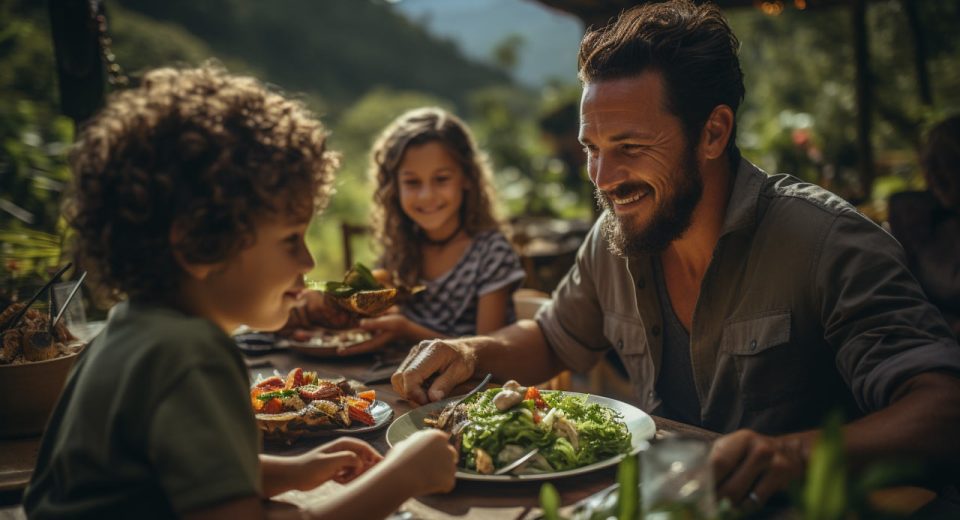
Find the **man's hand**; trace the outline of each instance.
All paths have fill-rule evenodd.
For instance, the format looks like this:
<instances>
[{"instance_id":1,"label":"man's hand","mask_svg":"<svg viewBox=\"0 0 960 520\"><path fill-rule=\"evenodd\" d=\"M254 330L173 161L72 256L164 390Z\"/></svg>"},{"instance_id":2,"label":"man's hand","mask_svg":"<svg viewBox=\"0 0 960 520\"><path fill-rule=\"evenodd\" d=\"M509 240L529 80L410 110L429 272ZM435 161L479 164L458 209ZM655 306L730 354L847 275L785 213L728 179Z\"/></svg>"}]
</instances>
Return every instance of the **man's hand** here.
<instances>
[{"instance_id":1,"label":"man's hand","mask_svg":"<svg viewBox=\"0 0 960 520\"><path fill-rule=\"evenodd\" d=\"M711 462L716 480L718 497L726 497L746 511L753 511L760 508L777 492L786 489L791 482L805 473L807 458L807 444L801 436L806 434L778 437L765 436L750 430L739 430L715 440L711 455Z\"/></svg>"},{"instance_id":2,"label":"man's hand","mask_svg":"<svg viewBox=\"0 0 960 520\"><path fill-rule=\"evenodd\" d=\"M440 400L447 396L454 387L473 376L476 365L476 356L469 344L462 340L429 340L421 342L414 347L391 378L394 389L406 398L419 404ZM424 382L434 374L438 374L428 388L424 388Z\"/></svg>"}]
</instances>

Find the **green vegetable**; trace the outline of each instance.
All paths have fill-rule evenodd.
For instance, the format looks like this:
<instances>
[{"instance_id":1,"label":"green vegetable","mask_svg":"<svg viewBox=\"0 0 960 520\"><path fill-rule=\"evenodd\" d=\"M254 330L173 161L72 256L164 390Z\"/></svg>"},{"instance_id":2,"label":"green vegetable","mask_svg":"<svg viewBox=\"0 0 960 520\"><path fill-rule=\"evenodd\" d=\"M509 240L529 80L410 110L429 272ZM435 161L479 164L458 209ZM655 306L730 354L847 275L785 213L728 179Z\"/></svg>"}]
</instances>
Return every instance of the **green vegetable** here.
<instances>
[{"instance_id":1,"label":"green vegetable","mask_svg":"<svg viewBox=\"0 0 960 520\"><path fill-rule=\"evenodd\" d=\"M346 273L343 283L359 291L368 290L377 290L384 288L375 278L370 270L360 262L356 262L350 271Z\"/></svg>"},{"instance_id":2,"label":"green vegetable","mask_svg":"<svg viewBox=\"0 0 960 520\"><path fill-rule=\"evenodd\" d=\"M299 394L296 390L290 389L283 389L285 390L272 391L257 395L257 399L265 401L274 398L284 398Z\"/></svg>"},{"instance_id":3,"label":"green vegetable","mask_svg":"<svg viewBox=\"0 0 960 520\"><path fill-rule=\"evenodd\" d=\"M375 278L370 270L361 263L358 262L346 273L343 282L331 281L322 282L322 291L337 297L346 298L357 292L364 291L379 290L384 288Z\"/></svg>"},{"instance_id":4,"label":"green vegetable","mask_svg":"<svg viewBox=\"0 0 960 520\"><path fill-rule=\"evenodd\" d=\"M534 421L535 406L532 400L526 400L506 411L499 411L491 401L500 389L491 389L477 394L468 401L471 405L468 414L472 422L463 431L461 452L466 468L475 469L475 448L481 448L496 460L499 452L508 444L518 445L527 450L536 446L554 471L562 471L591 464L629 451L631 447L631 436L618 412L598 404L586 402L586 397L568 396L560 392L545 392L541 394L548 406L561 410L566 420L572 422L578 433L579 446L576 451L569 441L558 434L556 429L543 427Z\"/></svg>"}]
</instances>

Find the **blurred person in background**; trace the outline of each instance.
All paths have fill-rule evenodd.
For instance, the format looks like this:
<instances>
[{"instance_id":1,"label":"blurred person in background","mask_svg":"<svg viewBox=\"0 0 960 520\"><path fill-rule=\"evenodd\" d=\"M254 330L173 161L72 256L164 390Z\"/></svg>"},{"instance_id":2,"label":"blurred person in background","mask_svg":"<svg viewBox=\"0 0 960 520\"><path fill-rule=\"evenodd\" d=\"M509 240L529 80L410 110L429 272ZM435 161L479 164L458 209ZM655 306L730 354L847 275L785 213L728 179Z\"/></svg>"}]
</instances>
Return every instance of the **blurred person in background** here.
<instances>
[{"instance_id":1,"label":"blurred person in background","mask_svg":"<svg viewBox=\"0 0 960 520\"><path fill-rule=\"evenodd\" d=\"M920 151L920 162L929 190L897 193L890 197L888 218L891 231L904 247L909 265L931 302L938 307L955 335L960 336L960 115L955 115L940 122L929 131Z\"/></svg>"}]
</instances>

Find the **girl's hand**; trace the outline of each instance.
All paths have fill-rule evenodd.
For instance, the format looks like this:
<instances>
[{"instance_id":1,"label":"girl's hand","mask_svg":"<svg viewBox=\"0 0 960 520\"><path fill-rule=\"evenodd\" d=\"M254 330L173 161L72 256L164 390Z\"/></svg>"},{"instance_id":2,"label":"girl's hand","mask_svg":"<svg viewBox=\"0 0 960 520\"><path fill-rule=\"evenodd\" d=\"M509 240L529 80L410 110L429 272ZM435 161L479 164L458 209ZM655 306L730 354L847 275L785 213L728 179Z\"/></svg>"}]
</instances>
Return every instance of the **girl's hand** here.
<instances>
[{"instance_id":1,"label":"girl's hand","mask_svg":"<svg viewBox=\"0 0 960 520\"><path fill-rule=\"evenodd\" d=\"M393 341L405 339L409 336L409 330L412 324L405 316L399 313L389 313L378 317L362 319L358 327L375 333L374 337L369 340L354 345L339 347L337 351L339 355L352 355L380 350Z\"/></svg>"},{"instance_id":2,"label":"girl's hand","mask_svg":"<svg viewBox=\"0 0 960 520\"><path fill-rule=\"evenodd\" d=\"M393 334L396 339L402 339L409 335L412 323L407 317L398 312L393 312L372 318L367 318L360 320L359 327L366 330L371 331L389 332Z\"/></svg>"},{"instance_id":3,"label":"girl's hand","mask_svg":"<svg viewBox=\"0 0 960 520\"><path fill-rule=\"evenodd\" d=\"M344 437L320 446L298 457L303 477L304 489L311 489L331 479L341 484L349 482L362 474L384 458L369 444L359 439Z\"/></svg>"},{"instance_id":4,"label":"girl's hand","mask_svg":"<svg viewBox=\"0 0 960 520\"><path fill-rule=\"evenodd\" d=\"M455 487L455 474L458 457L457 451L448 441L449 435L441 430L430 429L418 431L394 447L388 454L385 464L389 464L394 474L394 478L407 479L409 475L416 475L417 489L414 496L439 492L449 492Z\"/></svg>"}]
</instances>

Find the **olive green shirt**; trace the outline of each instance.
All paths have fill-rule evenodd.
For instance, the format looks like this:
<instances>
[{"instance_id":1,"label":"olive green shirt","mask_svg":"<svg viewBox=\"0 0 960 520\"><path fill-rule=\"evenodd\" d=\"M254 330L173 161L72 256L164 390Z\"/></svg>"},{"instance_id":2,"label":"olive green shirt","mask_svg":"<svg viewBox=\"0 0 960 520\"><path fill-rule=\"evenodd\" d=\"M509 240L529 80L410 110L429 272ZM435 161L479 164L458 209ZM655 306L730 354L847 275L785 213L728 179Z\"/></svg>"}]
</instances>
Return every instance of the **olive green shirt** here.
<instances>
[{"instance_id":1,"label":"olive green shirt","mask_svg":"<svg viewBox=\"0 0 960 520\"><path fill-rule=\"evenodd\" d=\"M234 342L210 321L185 315L170 308L140 304L121 303L112 310L105 328L84 351L68 379L65 390L52 415L41 445L38 462L23 502L29 518L168 518L234 498L259 495L259 439L249 400L247 371Z\"/></svg>"},{"instance_id":2,"label":"olive green shirt","mask_svg":"<svg viewBox=\"0 0 960 520\"><path fill-rule=\"evenodd\" d=\"M939 370L960 373L960 349L937 309L930 304L907 268L903 250L892 237L836 195L787 175L769 175L743 159L736 175L719 239L702 282L690 332L690 360L704 427L723 433L746 427L770 434L818 427L828 411L842 407L851 418L886 407L899 384L921 372ZM595 225L578 253L576 262L536 318L551 348L570 369L588 370L611 346L623 360L641 408L655 414L660 401L654 390L663 346L661 313L650 256L625 259L612 254Z\"/></svg>"}]
</instances>

